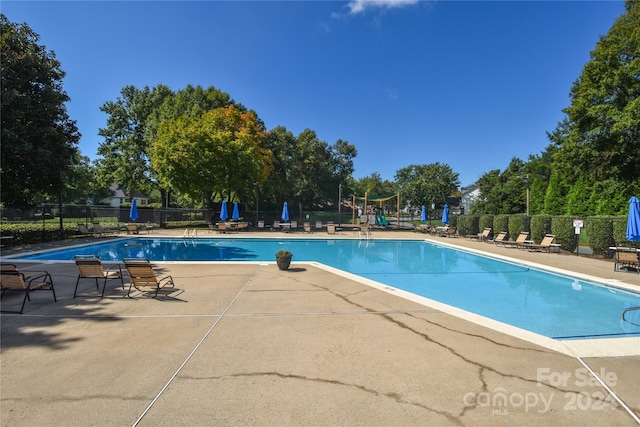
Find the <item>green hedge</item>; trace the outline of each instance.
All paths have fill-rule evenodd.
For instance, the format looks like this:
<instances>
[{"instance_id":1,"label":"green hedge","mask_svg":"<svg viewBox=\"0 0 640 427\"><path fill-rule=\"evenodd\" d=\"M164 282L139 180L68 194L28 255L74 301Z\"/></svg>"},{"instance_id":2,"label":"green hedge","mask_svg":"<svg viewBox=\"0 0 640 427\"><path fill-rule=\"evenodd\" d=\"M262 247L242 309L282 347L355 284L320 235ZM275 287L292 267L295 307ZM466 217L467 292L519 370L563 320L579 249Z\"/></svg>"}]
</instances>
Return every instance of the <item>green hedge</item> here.
<instances>
[{"instance_id":1,"label":"green hedge","mask_svg":"<svg viewBox=\"0 0 640 427\"><path fill-rule=\"evenodd\" d=\"M458 234L463 236L472 235L478 235L478 230L479 216L475 215L463 215L458 217L457 222Z\"/></svg>"},{"instance_id":2,"label":"green hedge","mask_svg":"<svg viewBox=\"0 0 640 427\"><path fill-rule=\"evenodd\" d=\"M545 235L550 233L556 236L555 242L561 245L563 250L575 252L579 241L580 236L575 234L573 223L575 216L554 217L546 215L536 215L529 218L521 214L512 215L481 215L479 221L479 230L492 226L494 236L501 231L508 231L510 238L515 238L519 232L528 229L530 233L530 239L540 243ZM613 252L607 249L611 246L624 246L640 248L640 242L631 242L626 240L626 233L627 217L588 217L583 220L585 226L582 231L588 244L593 251L593 254L609 258L613 256ZM459 220L468 224L473 216L468 214L466 220L462 215Z\"/></svg>"},{"instance_id":3,"label":"green hedge","mask_svg":"<svg viewBox=\"0 0 640 427\"><path fill-rule=\"evenodd\" d=\"M501 215L495 215L494 218L493 227L493 231L494 235L496 235L501 232L508 232L509 230L508 224L509 220L509 215L499 214Z\"/></svg>"},{"instance_id":4,"label":"green hedge","mask_svg":"<svg viewBox=\"0 0 640 427\"><path fill-rule=\"evenodd\" d=\"M480 216L479 220L478 229L478 233L482 232L485 228L490 228L493 230L492 231L489 236L490 239L498 233L494 233L494 215L486 214L484 214Z\"/></svg>"},{"instance_id":5,"label":"green hedge","mask_svg":"<svg viewBox=\"0 0 640 427\"><path fill-rule=\"evenodd\" d=\"M4 224L0 225L0 234L3 236L13 236L12 244L26 244L60 240L62 238L68 238L73 236L80 235L77 224L63 223L64 236L60 236L60 227L59 223L29 223L18 223Z\"/></svg>"},{"instance_id":6,"label":"green hedge","mask_svg":"<svg viewBox=\"0 0 640 427\"><path fill-rule=\"evenodd\" d=\"M167 221L164 226L169 229L182 228L208 228L208 223L203 220L196 220L192 221Z\"/></svg>"},{"instance_id":7,"label":"green hedge","mask_svg":"<svg viewBox=\"0 0 640 427\"><path fill-rule=\"evenodd\" d=\"M616 244L616 246L622 246L629 247L640 248L640 242L628 241L626 240L626 236L627 218L616 217L612 219L613 236L613 240Z\"/></svg>"},{"instance_id":8,"label":"green hedge","mask_svg":"<svg viewBox=\"0 0 640 427\"><path fill-rule=\"evenodd\" d=\"M531 217L530 222L530 240L534 240L536 243L540 243L546 234L551 233L551 216L543 215L537 215Z\"/></svg>"},{"instance_id":9,"label":"green hedge","mask_svg":"<svg viewBox=\"0 0 640 427\"><path fill-rule=\"evenodd\" d=\"M524 214L517 214L513 215L508 215L508 230L509 234L514 241L520 233L527 230L526 223L526 219Z\"/></svg>"},{"instance_id":10,"label":"green hedge","mask_svg":"<svg viewBox=\"0 0 640 427\"><path fill-rule=\"evenodd\" d=\"M556 236L555 241L556 243L560 244L562 249L572 252L574 252L577 247L578 241L578 236L574 233L573 223L574 217L553 217L551 221L551 233Z\"/></svg>"},{"instance_id":11,"label":"green hedge","mask_svg":"<svg viewBox=\"0 0 640 427\"><path fill-rule=\"evenodd\" d=\"M589 246L592 250L594 255L600 255L609 258L613 255L608 248L615 245L613 230L613 218L609 217L592 217L585 220L583 232L586 234Z\"/></svg>"}]
</instances>

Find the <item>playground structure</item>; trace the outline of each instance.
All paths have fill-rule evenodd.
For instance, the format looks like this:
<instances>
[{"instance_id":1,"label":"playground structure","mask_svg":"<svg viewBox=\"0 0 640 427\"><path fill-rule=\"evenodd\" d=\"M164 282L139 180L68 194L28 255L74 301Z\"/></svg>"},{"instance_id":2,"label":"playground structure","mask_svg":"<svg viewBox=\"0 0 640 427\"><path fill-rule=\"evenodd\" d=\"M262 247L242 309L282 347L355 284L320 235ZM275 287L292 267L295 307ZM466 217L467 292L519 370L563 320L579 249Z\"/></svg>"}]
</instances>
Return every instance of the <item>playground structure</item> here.
<instances>
[{"instance_id":1,"label":"playground structure","mask_svg":"<svg viewBox=\"0 0 640 427\"><path fill-rule=\"evenodd\" d=\"M389 196L379 196L366 194L363 197L353 196L352 205L353 209L352 220L352 224L361 223L367 223L371 226L375 226L385 228L390 226L385 214L384 203L394 199L396 199L396 228L400 228L400 193ZM356 212L356 201L363 201L363 209L361 214Z\"/></svg>"}]
</instances>

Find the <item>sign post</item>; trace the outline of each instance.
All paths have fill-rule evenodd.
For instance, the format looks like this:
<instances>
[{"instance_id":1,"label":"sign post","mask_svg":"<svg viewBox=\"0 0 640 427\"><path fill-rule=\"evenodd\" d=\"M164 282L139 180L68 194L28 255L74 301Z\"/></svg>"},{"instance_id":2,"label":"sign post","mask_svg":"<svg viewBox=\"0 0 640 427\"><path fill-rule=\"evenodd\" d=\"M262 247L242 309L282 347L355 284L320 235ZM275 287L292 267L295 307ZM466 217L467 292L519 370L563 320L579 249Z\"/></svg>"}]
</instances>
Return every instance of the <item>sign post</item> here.
<instances>
[{"instance_id":1,"label":"sign post","mask_svg":"<svg viewBox=\"0 0 640 427\"><path fill-rule=\"evenodd\" d=\"M574 219L573 222L574 229L578 240L577 243L577 247L576 251L579 256L580 246L580 234L581 230L584 226L584 221L581 219Z\"/></svg>"}]
</instances>

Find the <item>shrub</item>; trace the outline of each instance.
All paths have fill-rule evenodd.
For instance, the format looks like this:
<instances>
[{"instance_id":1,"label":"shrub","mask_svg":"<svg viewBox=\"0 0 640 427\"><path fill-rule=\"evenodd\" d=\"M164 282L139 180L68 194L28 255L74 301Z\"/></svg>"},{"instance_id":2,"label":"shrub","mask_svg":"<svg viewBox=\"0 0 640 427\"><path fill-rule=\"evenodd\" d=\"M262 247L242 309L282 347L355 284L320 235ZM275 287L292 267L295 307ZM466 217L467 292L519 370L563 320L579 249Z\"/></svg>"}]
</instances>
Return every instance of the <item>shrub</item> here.
<instances>
[{"instance_id":1,"label":"shrub","mask_svg":"<svg viewBox=\"0 0 640 427\"><path fill-rule=\"evenodd\" d=\"M468 227L469 217L466 215L460 215L457 221L458 234L462 235L466 235L469 234Z\"/></svg>"},{"instance_id":2,"label":"shrub","mask_svg":"<svg viewBox=\"0 0 640 427\"><path fill-rule=\"evenodd\" d=\"M586 233L589 245L592 250L594 255L599 255L611 258L612 254L608 248L611 246L615 246L615 241L613 235L613 219L609 217L594 217L586 219L584 232Z\"/></svg>"},{"instance_id":3,"label":"shrub","mask_svg":"<svg viewBox=\"0 0 640 427\"><path fill-rule=\"evenodd\" d=\"M561 216L563 217L553 217L551 221L551 231L556 237L555 241L560 244L562 249L572 252L574 252L577 247L578 239L574 232L573 223L573 217Z\"/></svg>"},{"instance_id":4,"label":"shrub","mask_svg":"<svg viewBox=\"0 0 640 427\"><path fill-rule=\"evenodd\" d=\"M494 215L493 230L494 236L503 231L506 232L510 231L509 230L508 223L509 219L509 215L500 214L495 216Z\"/></svg>"},{"instance_id":5,"label":"shrub","mask_svg":"<svg viewBox=\"0 0 640 427\"><path fill-rule=\"evenodd\" d=\"M13 243L18 244L28 244L59 240L62 238L81 234L77 228L77 224L67 223L63 223L63 236L60 236L60 227L59 223L29 223L18 223L4 224L0 225L0 232L4 237L9 235L14 236Z\"/></svg>"},{"instance_id":6,"label":"shrub","mask_svg":"<svg viewBox=\"0 0 640 427\"><path fill-rule=\"evenodd\" d=\"M617 217L612 220L613 235L613 239L616 246L622 246L629 247L640 248L640 242L628 241L627 242L626 237L627 217Z\"/></svg>"},{"instance_id":7,"label":"shrub","mask_svg":"<svg viewBox=\"0 0 640 427\"><path fill-rule=\"evenodd\" d=\"M203 228L208 227L208 223L203 220L195 220L193 221L167 221L164 225L167 229L184 228Z\"/></svg>"},{"instance_id":8,"label":"shrub","mask_svg":"<svg viewBox=\"0 0 640 427\"><path fill-rule=\"evenodd\" d=\"M486 228L490 228L492 229L492 233L493 235L497 234L493 232L494 222L494 215L486 214L480 216L479 221L478 228L478 232L480 232ZM491 237L491 233L489 237L490 239Z\"/></svg>"},{"instance_id":9,"label":"shrub","mask_svg":"<svg viewBox=\"0 0 640 427\"><path fill-rule=\"evenodd\" d=\"M541 242L545 235L551 232L551 216L541 215L531 216L530 223L530 240L534 240L536 242Z\"/></svg>"},{"instance_id":10,"label":"shrub","mask_svg":"<svg viewBox=\"0 0 640 427\"><path fill-rule=\"evenodd\" d=\"M478 235L478 223L479 217L476 215L462 215L458 217L457 226L459 235Z\"/></svg>"},{"instance_id":11,"label":"shrub","mask_svg":"<svg viewBox=\"0 0 640 427\"><path fill-rule=\"evenodd\" d=\"M515 240L520 233L526 230L526 219L524 214L516 214L512 215L509 215L508 220L508 227L509 235Z\"/></svg>"}]
</instances>

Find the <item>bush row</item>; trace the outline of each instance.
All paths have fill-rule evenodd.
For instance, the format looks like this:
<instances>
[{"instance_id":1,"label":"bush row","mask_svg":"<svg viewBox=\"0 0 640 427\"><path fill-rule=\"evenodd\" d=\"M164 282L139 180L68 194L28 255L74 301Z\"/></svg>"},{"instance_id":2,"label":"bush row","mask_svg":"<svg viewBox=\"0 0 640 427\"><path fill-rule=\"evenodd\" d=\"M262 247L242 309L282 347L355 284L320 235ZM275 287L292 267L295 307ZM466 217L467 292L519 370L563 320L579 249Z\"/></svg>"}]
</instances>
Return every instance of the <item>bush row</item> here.
<instances>
[{"instance_id":1,"label":"bush row","mask_svg":"<svg viewBox=\"0 0 640 427\"><path fill-rule=\"evenodd\" d=\"M502 231L507 231L509 236L513 241L521 231L529 231L531 240L540 242L546 234L552 234L556 236L555 242L561 245L562 249L573 252L577 248L579 236L575 234L573 223L575 217L538 215L529 217L520 214L512 215L462 215L457 217L457 224L459 235L476 235L486 228L492 228L492 237ZM626 240L626 233L627 217L589 217L584 219L584 228L580 231L586 235L587 241L594 254L609 258L613 257L613 252L608 249L612 246L623 246L640 248L640 242L631 242Z\"/></svg>"}]
</instances>

